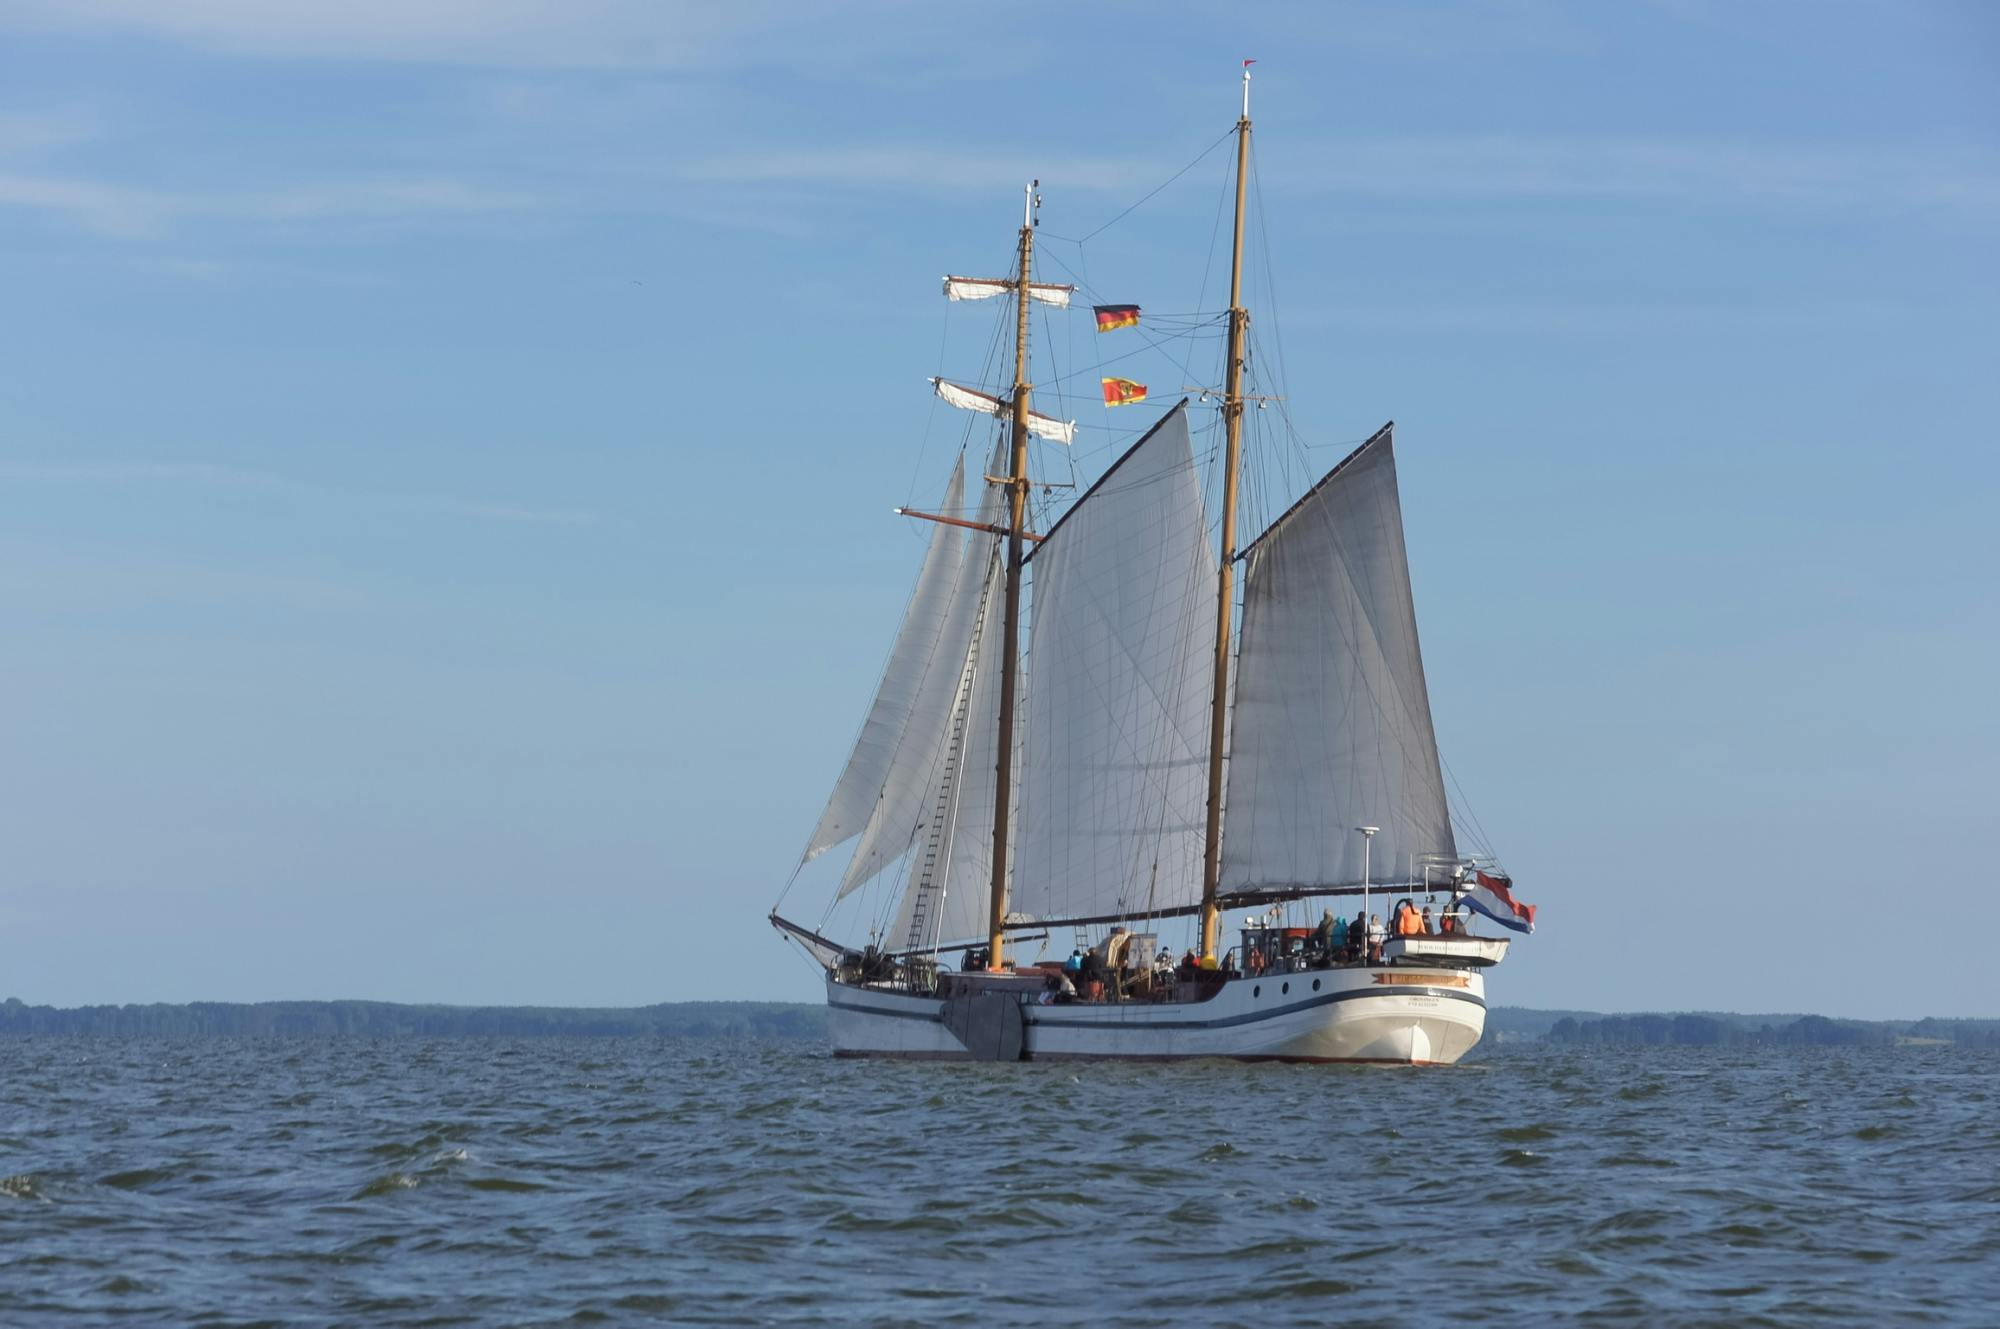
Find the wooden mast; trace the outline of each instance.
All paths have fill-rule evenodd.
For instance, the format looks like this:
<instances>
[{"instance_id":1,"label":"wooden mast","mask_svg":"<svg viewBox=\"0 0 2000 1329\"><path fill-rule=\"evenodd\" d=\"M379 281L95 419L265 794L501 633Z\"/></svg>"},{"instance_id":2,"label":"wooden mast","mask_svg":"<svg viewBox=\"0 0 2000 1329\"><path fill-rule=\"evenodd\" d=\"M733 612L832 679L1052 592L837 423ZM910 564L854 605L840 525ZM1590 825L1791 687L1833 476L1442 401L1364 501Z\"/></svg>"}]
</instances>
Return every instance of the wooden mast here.
<instances>
[{"instance_id":1,"label":"wooden mast","mask_svg":"<svg viewBox=\"0 0 2000 1329\"><path fill-rule=\"evenodd\" d=\"M989 894L989 971L998 972L1005 968L1004 954L1011 787L1019 645L1019 616L1027 494L1029 489L1027 451L1030 389L1028 351L1031 272L1037 180L1026 188L1023 225L1019 233L1016 288L1017 318L1013 396L1011 465L1006 483L1009 491L1009 517L1003 618L991 890Z\"/></svg>"},{"instance_id":2,"label":"wooden mast","mask_svg":"<svg viewBox=\"0 0 2000 1329\"><path fill-rule=\"evenodd\" d=\"M1227 360L1223 408L1226 443L1214 661L1201 912L1201 955L1206 959L1216 955L1219 926L1220 843L1237 512L1244 402L1242 388L1248 313L1242 302L1242 280L1246 183L1251 122L1249 115L1250 61L1244 61L1242 114L1237 125L1238 144Z\"/></svg>"}]
</instances>

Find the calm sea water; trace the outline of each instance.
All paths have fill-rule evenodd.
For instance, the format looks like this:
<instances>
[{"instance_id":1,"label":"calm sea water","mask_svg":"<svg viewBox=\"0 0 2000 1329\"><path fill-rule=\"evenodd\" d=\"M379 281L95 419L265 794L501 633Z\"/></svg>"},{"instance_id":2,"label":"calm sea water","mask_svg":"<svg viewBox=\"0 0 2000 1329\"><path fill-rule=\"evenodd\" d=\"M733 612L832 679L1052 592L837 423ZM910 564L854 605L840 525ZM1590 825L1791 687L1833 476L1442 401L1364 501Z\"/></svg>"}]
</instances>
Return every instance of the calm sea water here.
<instances>
[{"instance_id":1,"label":"calm sea water","mask_svg":"<svg viewBox=\"0 0 2000 1329\"><path fill-rule=\"evenodd\" d=\"M1630 1324L2000 1323L2000 1057L1929 1049L1740 1051L1493 1047L1464 1067L1428 1071L1268 1066L940 1066L837 1062L813 1046L629 1041L15 1041L0 1041L0 1324L988 1323L1263 1324L1545 1324L1552 1316Z\"/></svg>"}]
</instances>

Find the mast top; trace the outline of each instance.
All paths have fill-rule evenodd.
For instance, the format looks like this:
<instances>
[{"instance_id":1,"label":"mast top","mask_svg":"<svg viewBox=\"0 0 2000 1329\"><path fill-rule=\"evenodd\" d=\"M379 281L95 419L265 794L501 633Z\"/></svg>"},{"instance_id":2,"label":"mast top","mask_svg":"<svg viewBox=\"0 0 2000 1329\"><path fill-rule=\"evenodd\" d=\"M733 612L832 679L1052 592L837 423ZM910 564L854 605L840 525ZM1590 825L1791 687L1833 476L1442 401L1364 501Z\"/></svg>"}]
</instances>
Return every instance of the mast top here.
<instances>
[{"instance_id":1,"label":"mast top","mask_svg":"<svg viewBox=\"0 0 2000 1329\"><path fill-rule=\"evenodd\" d=\"M1023 228L1032 230L1036 224L1035 213L1041 201L1038 191L1040 180L1034 179L1024 187L1024 211Z\"/></svg>"},{"instance_id":2,"label":"mast top","mask_svg":"<svg viewBox=\"0 0 2000 1329\"><path fill-rule=\"evenodd\" d=\"M1256 59L1243 59L1242 64L1242 119L1247 122L1249 118L1249 110L1251 71L1250 66L1256 63Z\"/></svg>"}]
</instances>

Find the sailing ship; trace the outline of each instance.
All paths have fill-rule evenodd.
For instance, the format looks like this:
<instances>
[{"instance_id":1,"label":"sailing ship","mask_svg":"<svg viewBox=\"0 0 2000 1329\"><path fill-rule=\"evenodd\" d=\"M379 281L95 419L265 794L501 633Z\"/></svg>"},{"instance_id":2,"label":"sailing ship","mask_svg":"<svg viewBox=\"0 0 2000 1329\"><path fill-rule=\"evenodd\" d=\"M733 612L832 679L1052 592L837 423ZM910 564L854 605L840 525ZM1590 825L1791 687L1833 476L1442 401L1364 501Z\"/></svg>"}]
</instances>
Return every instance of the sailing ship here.
<instances>
[{"instance_id":1,"label":"sailing ship","mask_svg":"<svg viewBox=\"0 0 2000 1329\"><path fill-rule=\"evenodd\" d=\"M1236 157L1218 536L1212 544L1185 399L1171 407L1043 532L1030 531L1030 438L1070 443L1075 425L1033 410L1029 347L1031 307L1068 308L1074 286L1033 280L1038 193L1028 185L1012 274L1004 278L947 277L947 298L1012 302L1014 382L1005 395L932 379L940 399L999 422L981 499L968 509L963 454L935 511L897 510L932 523L930 538L879 688L800 864L854 839L855 847L829 909L872 883L897 883L864 939L841 939L772 911L770 922L821 967L836 1054L945 1059L1188 1058L1452 1064L1482 1036L1486 970L1506 956L1508 939L1473 934L1472 913L1524 932L1534 921L1491 856L1461 855L1455 841L1427 695L1404 543L1391 424L1366 439L1249 543L1237 547L1250 315L1243 298L1245 187L1252 129L1246 61ZM1074 934L1069 960L1023 963L1017 950ZM1192 934L1178 966L1163 939L1176 923ZM1252 911L1225 945L1224 913ZM1393 899L1394 935L1369 910ZM1023 651L1024 586L1032 618Z\"/></svg>"}]
</instances>

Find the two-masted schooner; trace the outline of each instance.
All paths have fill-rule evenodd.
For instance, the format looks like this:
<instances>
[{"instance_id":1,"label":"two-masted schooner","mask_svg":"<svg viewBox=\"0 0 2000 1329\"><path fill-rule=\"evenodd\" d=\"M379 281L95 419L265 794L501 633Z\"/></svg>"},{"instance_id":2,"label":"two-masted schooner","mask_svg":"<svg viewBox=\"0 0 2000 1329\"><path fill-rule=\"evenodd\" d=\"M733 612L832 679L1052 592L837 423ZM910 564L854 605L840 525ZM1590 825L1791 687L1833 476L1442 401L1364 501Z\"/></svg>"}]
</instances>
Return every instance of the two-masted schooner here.
<instances>
[{"instance_id":1,"label":"two-masted schooner","mask_svg":"<svg viewBox=\"0 0 2000 1329\"><path fill-rule=\"evenodd\" d=\"M823 967L833 1049L843 1055L1005 1060L1057 1058L1226 1058L1452 1064L1479 1040L1485 1023L1484 969L1503 959L1508 941L1471 932L1472 912L1523 932L1533 923L1495 863L1458 852L1435 741L1406 562L1391 425L1366 439L1247 545L1236 544L1249 316L1243 297L1245 186L1251 134L1248 62L1236 135L1235 213L1225 371L1219 541L1211 543L1185 399L1171 408L1043 532L1029 530L1030 436L1069 443L1073 425L1031 409L1030 308L1069 305L1073 286L1033 281L1038 196L1029 185L1011 276L945 279L948 298L1012 300L1014 382L1004 396L933 379L940 398L1000 422L980 501L966 508L963 455L935 512L898 510L933 522L931 537L877 693L801 862L855 839L835 903L896 868L901 884L861 942L771 913L771 922ZM1075 936L1069 960L1021 963L1017 947ZM1161 929L1183 919L1194 923L1178 964ZM1225 911L1251 910L1234 940L1222 937ZM1032 620L1022 649L1024 582ZM1241 627L1232 623L1243 563Z\"/></svg>"}]
</instances>

